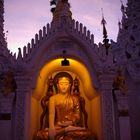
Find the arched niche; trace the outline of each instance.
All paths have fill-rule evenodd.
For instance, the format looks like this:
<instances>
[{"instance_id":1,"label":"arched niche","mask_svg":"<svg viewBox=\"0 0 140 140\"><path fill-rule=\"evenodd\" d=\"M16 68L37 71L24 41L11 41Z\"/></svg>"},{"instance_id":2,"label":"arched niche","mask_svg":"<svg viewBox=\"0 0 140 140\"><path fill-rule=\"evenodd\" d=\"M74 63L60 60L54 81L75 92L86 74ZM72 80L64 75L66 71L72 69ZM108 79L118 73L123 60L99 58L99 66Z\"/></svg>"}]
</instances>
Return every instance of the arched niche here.
<instances>
[{"instance_id":1,"label":"arched niche","mask_svg":"<svg viewBox=\"0 0 140 140\"><path fill-rule=\"evenodd\" d=\"M88 120L89 128L93 130L96 134L97 135L99 135L100 123L101 123L100 118L100 96L96 89L94 88L94 84L92 81L91 75L90 74L86 66L82 63L81 62L71 58L67 58L69 61L70 65L68 66L61 66L61 60L62 62L63 58L58 58L53 60L52 60L45 64L40 71L37 79L36 86L32 95L31 104L31 134L30 139L36 132L39 128L39 120L41 112L40 99L45 95L47 82L48 78L50 78L51 75L60 71L66 71L78 76L80 80L80 90L82 94L83 97L85 97L86 103L86 109L88 113Z\"/></svg>"},{"instance_id":2,"label":"arched niche","mask_svg":"<svg viewBox=\"0 0 140 140\"><path fill-rule=\"evenodd\" d=\"M80 62L76 60L72 59L68 59L70 63L70 66L61 66L61 61L64 59L62 58L57 58L59 59L55 59L46 64L40 71L38 77L36 87L33 94L34 98L38 99L36 100L40 100L40 99L44 93L45 92L46 82L46 81L52 73L59 71L69 71L74 73L79 76L80 79L82 83L83 88L85 92L86 97L90 100L91 100L97 95L97 91L95 90L94 85L92 82L90 75L90 74L84 65Z\"/></svg>"},{"instance_id":3,"label":"arched niche","mask_svg":"<svg viewBox=\"0 0 140 140\"><path fill-rule=\"evenodd\" d=\"M67 57L77 61L78 62L85 65L84 66L88 71L89 73L95 88L99 88L99 85L96 73L99 65L101 65L100 64L97 53L96 52L94 49L94 46L90 46L89 44L84 42L84 41L74 37L75 36L64 36L60 33L59 35L57 32L57 34L52 37L54 38L49 38L51 39L45 41L45 40L37 47L32 51L32 56L29 57L30 66L29 66L31 70L33 67L33 75L34 75L32 83L32 88L34 89L36 86L36 79L41 71L42 70L43 70L46 65L51 63L52 65L55 64L53 60L58 60L58 58L62 58L64 56L63 51L66 51L66 55ZM60 70L60 65L58 65L57 66ZM74 66L78 69L78 68L75 64ZM49 71L48 68L45 70Z\"/></svg>"}]
</instances>

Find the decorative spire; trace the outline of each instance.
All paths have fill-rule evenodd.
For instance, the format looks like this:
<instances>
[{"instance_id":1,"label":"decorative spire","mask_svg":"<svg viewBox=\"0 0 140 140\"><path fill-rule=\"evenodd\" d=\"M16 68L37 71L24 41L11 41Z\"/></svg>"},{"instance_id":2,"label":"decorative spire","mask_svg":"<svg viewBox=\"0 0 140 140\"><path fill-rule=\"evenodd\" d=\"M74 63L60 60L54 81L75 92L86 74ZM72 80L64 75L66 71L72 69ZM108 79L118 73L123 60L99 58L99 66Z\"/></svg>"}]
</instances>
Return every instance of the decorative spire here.
<instances>
[{"instance_id":1,"label":"decorative spire","mask_svg":"<svg viewBox=\"0 0 140 140\"><path fill-rule=\"evenodd\" d=\"M121 4L121 10L123 17L126 17L126 7L124 5L122 0L120 0Z\"/></svg>"},{"instance_id":2,"label":"decorative spire","mask_svg":"<svg viewBox=\"0 0 140 140\"><path fill-rule=\"evenodd\" d=\"M22 60L22 55L21 48L18 48L18 54L17 58L18 60Z\"/></svg>"},{"instance_id":3,"label":"decorative spire","mask_svg":"<svg viewBox=\"0 0 140 140\"><path fill-rule=\"evenodd\" d=\"M101 23L103 26L103 39L104 37L103 42L106 49L106 55L108 55L108 48L110 47L109 42L109 41L106 28L105 25L107 24L104 18L103 11L103 9L101 9L102 11L102 19Z\"/></svg>"},{"instance_id":4,"label":"decorative spire","mask_svg":"<svg viewBox=\"0 0 140 140\"><path fill-rule=\"evenodd\" d=\"M118 18L118 24L119 30L122 29L122 24L120 20Z\"/></svg>"},{"instance_id":5,"label":"decorative spire","mask_svg":"<svg viewBox=\"0 0 140 140\"><path fill-rule=\"evenodd\" d=\"M50 2L50 6L52 6L51 11L53 13L55 11L56 7L57 0L51 0Z\"/></svg>"},{"instance_id":6,"label":"decorative spire","mask_svg":"<svg viewBox=\"0 0 140 140\"><path fill-rule=\"evenodd\" d=\"M64 19L70 21L68 20L72 20L72 14L70 10L70 5L68 1L69 0L51 0L50 3L51 6L53 6L51 9L52 14L53 12L53 22L59 22L63 17Z\"/></svg>"},{"instance_id":7,"label":"decorative spire","mask_svg":"<svg viewBox=\"0 0 140 140\"><path fill-rule=\"evenodd\" d=\"M122 13L125 13L125 8L122 0L120 1L121 3L121 9Z\"/></svg>"}]
</instances>

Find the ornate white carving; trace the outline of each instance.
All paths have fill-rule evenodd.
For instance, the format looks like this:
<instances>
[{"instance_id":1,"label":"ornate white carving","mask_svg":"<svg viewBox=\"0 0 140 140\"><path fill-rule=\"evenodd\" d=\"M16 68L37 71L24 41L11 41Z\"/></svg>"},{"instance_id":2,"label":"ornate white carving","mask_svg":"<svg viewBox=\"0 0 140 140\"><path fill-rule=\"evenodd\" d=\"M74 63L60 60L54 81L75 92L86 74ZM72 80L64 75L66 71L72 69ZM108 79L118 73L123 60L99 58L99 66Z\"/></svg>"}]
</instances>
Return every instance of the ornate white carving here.
<instances>
[{"instance_id":1,"label":"ornate white carving","mask_svg":"<svg viewBox=\"0 0 140 140\"><path fill-rule=\"evenodd\" d=\"M133 61L134 62L129 62L127 65L127 69L132 79L136 82L140 82L140 60L138 63Z\"/></svg>"}]
</instances>

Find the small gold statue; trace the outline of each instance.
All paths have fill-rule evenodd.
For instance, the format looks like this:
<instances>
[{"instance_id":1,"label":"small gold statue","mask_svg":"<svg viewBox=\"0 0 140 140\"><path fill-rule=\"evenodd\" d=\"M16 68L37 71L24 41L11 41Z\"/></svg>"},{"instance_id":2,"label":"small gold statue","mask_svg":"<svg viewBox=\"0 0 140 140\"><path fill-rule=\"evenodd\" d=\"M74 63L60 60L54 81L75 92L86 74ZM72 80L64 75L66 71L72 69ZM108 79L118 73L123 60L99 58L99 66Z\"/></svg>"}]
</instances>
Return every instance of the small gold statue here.
<instances>
[{"instance_id":1,"label":"small gold statue","mask_svg":"<svg viewBox=\"0 0 140 140\"><path fill-rule=\"evenodd\" d=\"M115 78L113 82L113 90L119 90L123 93L121 94L125 94L123 95L127 94L127 90L128 90L125 78L123 75L121 70L118 70L117 76Z\"/></svg>"},{"instance_id":2,"label":"small gold statue","mask_svg":"<svg viewBox=\"0 0 140 140\"><path fill-rule=\"evenodd\" d=\"M9 70L10 71L8 71L5 73L0 75L0 85L1 89L0 89L4 96L7 96L11 93L16 92L17 87L16 80L15 80L13 72Z\"/></svg>"},{"instance_id":3,"label":"small gold statue","mask_svg":"<svg viewBox=\"0 0 140 140\"><path fill-rule=\"evenodd\" d=\"M88 119L88 115L85 108L85 100L81 95L80 97L80 92L79 88L80 84L79 80L76 76L74 80L74 86L73 93L76 97L77 96L78 99L80 104L80 110L81 108L80 114L81 112L80 117L81 115L80 120L81 120L79 125L82 126L83 126L83 118L84 116L84 125L87 129L88 127L87 121ZM82 115L83 112L83 116Z\"/></svg>"},{"instance_id":4,"label":"small gold statue","mask_svg":"<svg viewBox=\"0 0 140 140\"><path fill-rule=\"evenodd\" d=\"M48 84L47 82L48 88L46 94L41 100L41 106L43 110L42 114L41 112L40 121L40 130L43 128L44 120L46 116L46 120L47 120L45 124L45 127L49 127L48 116L48 109L49 99L52 95L53 97L53 79L51 76L48 80Z\"/></svg>"}]
</instances>

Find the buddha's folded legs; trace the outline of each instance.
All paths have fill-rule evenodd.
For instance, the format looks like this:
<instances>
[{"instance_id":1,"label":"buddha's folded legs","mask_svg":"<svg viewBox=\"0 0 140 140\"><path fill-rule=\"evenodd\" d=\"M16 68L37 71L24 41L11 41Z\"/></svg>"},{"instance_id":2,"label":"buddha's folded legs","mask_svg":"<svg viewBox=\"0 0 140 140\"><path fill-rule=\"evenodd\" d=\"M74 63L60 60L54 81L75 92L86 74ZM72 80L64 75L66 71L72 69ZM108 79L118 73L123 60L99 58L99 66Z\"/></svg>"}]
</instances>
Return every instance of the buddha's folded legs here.
<instances>
[{"instance_id":1,"label":"buddha's folded legs","mask_svg":"<svg viewBox=\"0 0 140 140\"><path fill-rule=\"evenodd\" d=\"M83 130L74 130L66 132L65 131L64 129L60 129L62 130L57 130L56 133L55 140L97 140L95 136L92 132L87 129ZM44 129L45 130L42 130L38 132L35 140L49 140L48 133L48 131Z\"/></svg>"}]
</instances>

